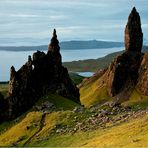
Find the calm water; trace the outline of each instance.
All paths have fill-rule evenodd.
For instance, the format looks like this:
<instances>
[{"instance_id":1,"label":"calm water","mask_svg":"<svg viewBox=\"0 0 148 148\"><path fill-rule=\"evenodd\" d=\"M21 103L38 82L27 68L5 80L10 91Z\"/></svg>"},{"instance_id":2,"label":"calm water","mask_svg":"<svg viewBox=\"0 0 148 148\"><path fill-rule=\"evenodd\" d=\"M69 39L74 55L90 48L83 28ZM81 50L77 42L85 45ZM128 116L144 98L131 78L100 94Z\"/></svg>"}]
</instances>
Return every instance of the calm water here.
<instances>
[{"instance_id":1,"label":"calm water","mask_svg":"<svg viewBox=\"0 0 148 148\"><path fill-rule=\"evenodd\" d=\"M27 60L28 58L28 55L32 55L35 51L19 52L1 51L0 52L0 81L5 81L9 80L10 68L13 64L15 67L17 71ZM97 58L102 57L110 53L122 50L123 48L119 47L121 48L117 48L99 49L93 49L69 50L63 50L61 51L62 57L63 62L68 61L80 60L87 59L93 59Z\"/></svg>"},{"instance_id":2,"label":"calm water","mask_svg":"<svg viewBox=\"0 0 148 148\"><path fill-rule=\"evenodd\" d=\"M77 72L77 74L78 74L85 77L89 77L93 75L95 73L93 72Z\"/></svg>"}]
</instances>

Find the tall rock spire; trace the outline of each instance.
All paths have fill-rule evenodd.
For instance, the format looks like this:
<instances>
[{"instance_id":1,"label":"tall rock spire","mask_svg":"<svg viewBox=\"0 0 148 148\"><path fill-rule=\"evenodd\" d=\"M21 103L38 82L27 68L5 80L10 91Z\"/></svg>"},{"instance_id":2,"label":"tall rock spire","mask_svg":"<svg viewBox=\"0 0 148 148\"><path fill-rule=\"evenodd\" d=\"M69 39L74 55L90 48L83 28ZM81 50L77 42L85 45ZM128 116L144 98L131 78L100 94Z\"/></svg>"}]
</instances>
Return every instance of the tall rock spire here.
<instances>
[{"instance_id":1,"label":"tall rock spire","mask_svg":"<svg viewBox=\"0 0 148 148\"><path fill-rule=\"evenodd\" d=\"M48 47L48 52L51 52L49 51L54 52L59 52L60 48L58 39L57 38L56 29L53 30L53 35L51 39L51 41Z\"/></svg>"},{"instance_id":2,"label":"tall rock spire","mask_svg":"<svg viewBox=\"0 0 148 148\"><path fill-rule=\"evenodd\" d=\"M73 83L69 76L67 68L63 67L62 64L59 43L56 33L56 31L54 28L53 35L53 36L49 45L47 54L43 52L38 51L33 54L32 59L29 55L28 60L17 72L13 66L11 67L11 71L9 85L9 94L7 98L5 99L6 101L7 109L1 102L0 105L0 119L2 118L4 114L1 115L1 111L3 114L3 110L1 108L1 103L6 109L4 110L7 114L4 119L12 119L27 111L30 108L36 103L36 101L44 96L48 95L51 93L60 95L64 97L69 98L74 101L79 103L79 91L77 87Z\"/></svg>"},{"instance_id":3,"label":"tall rock spire","mask_svg":"<svg viewBox=\"0 0 148 148\"><path fill-rule=\"evenodd\" d=\"M47 55L49 55L49 57L52 57L53 62L59 65L63 64L62 63L62 58L60 53L60 49L59 42L57 38L56 29L54 29L53 32L53 36L52 36L50 44L48 46L48 50Z\"/></svg>"},{"instance_id":4,"label":"tall rock spire","mask_svg":"<svg viewBox=\"0 0 148 148\"><path fill-rule=\"evenodd\" d=\"M141 22L139 14L136 9L135 7L134 7L131 12L128 18L128 20L125 30L125 47L127 51L134 51L141 52L142 48L143 40L143 35L141 26Z\"/></svg>"}]
</instances>

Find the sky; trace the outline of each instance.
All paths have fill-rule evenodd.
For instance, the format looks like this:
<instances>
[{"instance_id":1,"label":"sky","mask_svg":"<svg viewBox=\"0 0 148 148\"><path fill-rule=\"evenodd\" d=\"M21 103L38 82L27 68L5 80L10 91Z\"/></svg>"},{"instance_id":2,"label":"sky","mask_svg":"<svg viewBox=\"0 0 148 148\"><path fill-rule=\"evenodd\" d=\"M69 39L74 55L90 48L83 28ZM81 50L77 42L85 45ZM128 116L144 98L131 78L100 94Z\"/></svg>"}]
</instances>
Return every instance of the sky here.
<instances>
[{"instance_id":1,"label":"sky","mask_svg":"<svg viewBox=\"0 0 148 148\"><path fill-rule=\"evenodd\" d=\"M57 30L58 38L60 41L79 40L95 40L118 41L123 41L124 37L124 30L127 20L129 14L134 5L136 7L138 12L140 13L145 42L148 42L148 0L0 0L0 46L17 46L42 45L47 44L50 40L52 32L55 27Z\"/></svg>"}]
</instances>

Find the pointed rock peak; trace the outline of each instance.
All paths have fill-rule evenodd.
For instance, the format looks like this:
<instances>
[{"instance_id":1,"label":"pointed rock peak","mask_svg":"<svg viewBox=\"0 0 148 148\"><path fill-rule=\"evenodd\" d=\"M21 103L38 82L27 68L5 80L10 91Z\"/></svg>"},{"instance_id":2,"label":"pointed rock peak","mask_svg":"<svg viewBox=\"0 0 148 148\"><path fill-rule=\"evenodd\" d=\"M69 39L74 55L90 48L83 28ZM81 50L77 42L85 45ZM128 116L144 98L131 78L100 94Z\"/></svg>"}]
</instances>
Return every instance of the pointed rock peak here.
<instances>
[{"instance_id":1,"label":"pointed rock peak","mask_svg":"<svg viewBox=\"0 0 148 148\"><path fill-rule=\"evenodd\" d=\"M53 38L57 38L56 29L54 29L53 32Z\"/></svg>"},{"instance_id":2,"label":"pointed rock peak","mask_svg":"<svg viewBox=\"0 0 148 148\"><path fill-rule=\"evenodd\" d=\"M128 19L136 18L139 19L140 22L140 17L138 11L137 13L136 7L133 7L133 8L130 14Z\"/></svg>"},{"instance_id":3,"label":"pointed rock peak","mask_svg":"<svg viewBox=\"0 0 148 148\"><path fill-rule=\"evenodd\" d=\"M51 41L48 47L48 53L51 52L59 52L60 48L59 46L59 42L57 38L56 29L53 30L53 35L51 39Z\"/></svg>"},{"instance_id":4,"label":"pointed rock peak","mask_svg":"<svg viewBox=\"0 0 148 148\"><path fill-rule=\"evenodd\" d=\"M29 54L28 58L28 62L31 62L32 60L31 56Z\"/></svg>"},{"instance_id":5,"label":"pointed rock peak","mask_svg":"<svg viewBox=\"0 0 148 148\"><path fill-rule=\"evenodd\" d=\"M143 35L142 31L141 24L140 16L135 7L134 7L131 12L128 18L128 20L125 30L125 47L127 51L132 51L141 52L142 48L143 40Z\"/></svg>"},{"instance_id":6,"label":"pointed rock peak","mask_svg":"<svg viewBox=\"0 0 148 148\"><path fill-rule=\"evenodd\" d=\"M134 12L132 13L137 12L136 7L133 7L132 12Z\"/></svg>"},{"instance_id":7,"label":"pointed rock peak","mask_svg":"<svg viewBox=\"0 0 148 148\"><path fill-rule=\"evenodd\" d=\"M15 70L14 66L11 66L11 72L15 72Z\"/></svg>"},{"instance_id":8,"label":"pointed rock peak","mask_svg":"<svg viewBox=\"0 0 148 148\"><path fill-rule=\"evenodd\" d=\"M10 80L14 78L15 76L16 71L15 70L14 66L13 65L10 69Z\"/></svg>"}]
</instances>

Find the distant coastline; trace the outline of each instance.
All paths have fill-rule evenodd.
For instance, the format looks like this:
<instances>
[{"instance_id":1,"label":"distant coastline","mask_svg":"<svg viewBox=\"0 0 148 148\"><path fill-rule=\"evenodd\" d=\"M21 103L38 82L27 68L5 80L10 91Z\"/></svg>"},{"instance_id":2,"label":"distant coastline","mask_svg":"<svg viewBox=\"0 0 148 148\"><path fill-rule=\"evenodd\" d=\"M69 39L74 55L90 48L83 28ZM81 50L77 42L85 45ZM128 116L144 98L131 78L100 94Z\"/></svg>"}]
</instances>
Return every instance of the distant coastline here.
<instances>
[{"instance_id":1,"label":"distant coastline","mask_svg":"<svg viewBox=\"0 0 148 148\"><path fill-rule=\"evenodd\" d=\"M98 49L107 48L122 47L124 46L123 42L119 42L107 41L100 41L94 40L90 40L88 41L65 41L60 43L61 50L69 50L86 49ZM0 51L30 51L39 50L43 51L47 50L48 45L42 45L38 46L0 46Z\"/></svg>"}]
</instances>

